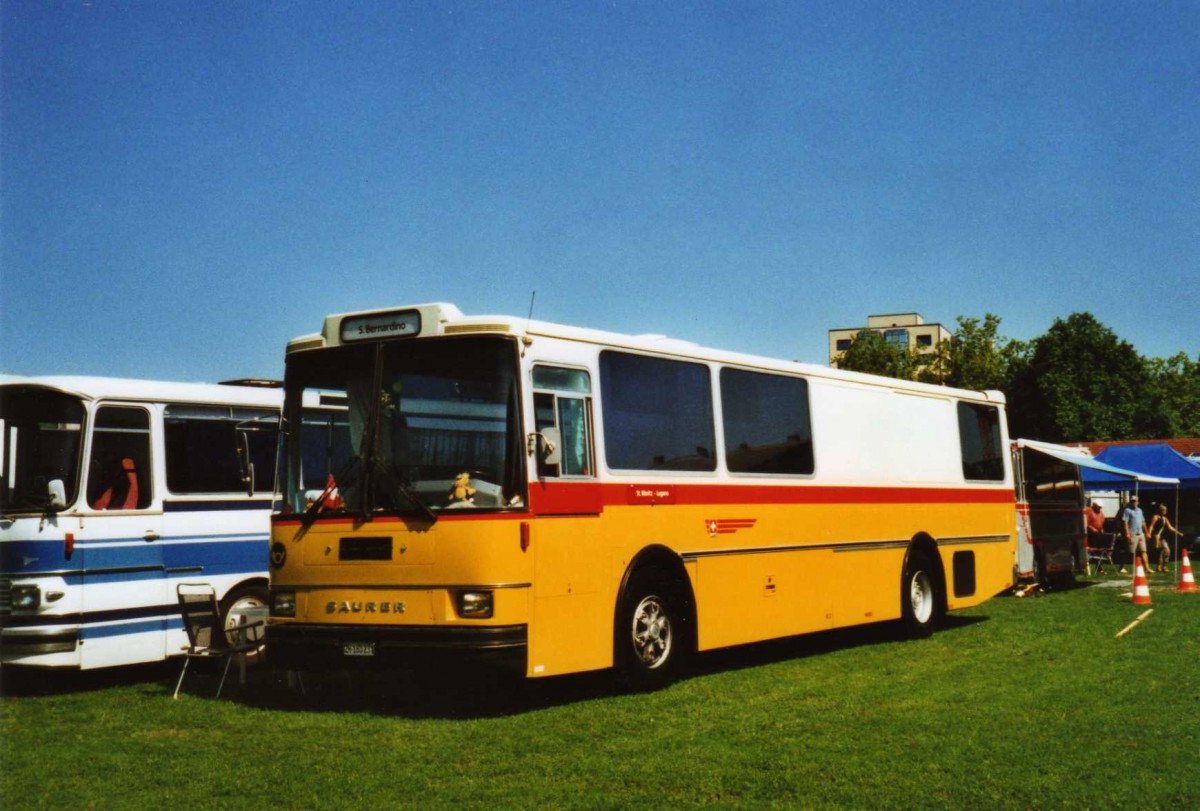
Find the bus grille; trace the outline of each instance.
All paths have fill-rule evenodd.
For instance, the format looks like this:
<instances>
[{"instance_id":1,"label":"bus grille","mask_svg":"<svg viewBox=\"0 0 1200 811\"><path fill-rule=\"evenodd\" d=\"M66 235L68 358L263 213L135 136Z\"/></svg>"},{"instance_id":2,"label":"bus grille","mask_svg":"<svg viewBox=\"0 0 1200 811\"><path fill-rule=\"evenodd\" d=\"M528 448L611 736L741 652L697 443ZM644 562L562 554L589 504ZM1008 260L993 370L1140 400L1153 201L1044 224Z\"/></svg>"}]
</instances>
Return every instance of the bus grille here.
<instances>
[{"instance_id":1,"label":"bus grille","mask_svg":"<svg viewBox=\"0 0 1200 811\"><path fill-rule=\"evenodd\" d=\"M0 580L0 614L7 615L11 613L12 603L12 584L10 580Z\"/></svg>"}]
</instances>

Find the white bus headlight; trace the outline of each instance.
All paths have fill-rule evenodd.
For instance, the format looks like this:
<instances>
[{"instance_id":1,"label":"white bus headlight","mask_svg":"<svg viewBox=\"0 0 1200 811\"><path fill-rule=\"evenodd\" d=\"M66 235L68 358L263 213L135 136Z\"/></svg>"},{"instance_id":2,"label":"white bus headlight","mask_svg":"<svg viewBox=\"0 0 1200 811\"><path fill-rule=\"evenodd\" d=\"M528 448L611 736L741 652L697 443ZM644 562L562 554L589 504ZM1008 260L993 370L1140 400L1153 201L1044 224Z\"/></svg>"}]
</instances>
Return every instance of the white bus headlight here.
<instances>
[{"instance_id":1,"label":"white bus headlight","mask_svg":"<svg viewBox=\"0 0 1200 811\"><path fill-rule=\"evenodd\" d=\"M296 613L296 596L294 591L271 590L271 598L270 615L274 617L295 617Z\"/></svg>"},{"instance_id":2,"label":"white bus headlight","mask_svg":"<svg viewBox=\"0 0 1200 811\"><path fill-rule=\"evenodd\" d=\"M18 584L12 586L11 592L12 610L35 610L40 607L41 601L41 594L40 589L37 585L31 584Z\"/></svg>"},{"instance_id":3,"label":"white bus headlight","mask_svg":"<svg viewBox=\"0 0 1200 811\"><path fill-rule=\"evenodd\" d=\"M459 615L464 618L482 619L493 617L493 593L489 591L476 592L467 591L458 593L457 605Z\"/></svg>"}]
</instances>

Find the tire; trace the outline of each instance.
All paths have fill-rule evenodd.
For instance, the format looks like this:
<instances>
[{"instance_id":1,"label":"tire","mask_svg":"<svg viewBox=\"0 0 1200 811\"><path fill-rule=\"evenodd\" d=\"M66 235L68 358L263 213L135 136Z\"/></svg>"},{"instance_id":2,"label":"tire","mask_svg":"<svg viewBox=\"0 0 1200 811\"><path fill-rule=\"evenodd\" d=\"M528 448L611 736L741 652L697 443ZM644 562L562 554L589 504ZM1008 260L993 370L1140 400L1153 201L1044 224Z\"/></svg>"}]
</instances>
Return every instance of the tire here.
<instances>
[{"instance_id":1,"label":"tire","mask_svg":"<svg viewBox=\"0 0 1200 811\"><path fill-rule=\"evenodd\" d=\"M618 614L615 637L618 678L623 686L634 691L654 690L667 685L676 678L686 655L687 644L684 623L682 589L673 578L657 570L634 574L625 591Z\"/></svg>"},{"instance_id":2,"label":"tire","mask_svg":"<svg viewBox=\"0 0 1200 811\"><path fill-rule=\"evenodd\" d=\"M268 605L268 594L267 587L262 585L249 585L236 588L229 592L220 604L220 620L226 635L217 643L224 648L237 641L237 630L242 618L242 611L249 607L264 608ZM259 627L247 631L251 639L265 640L265 629ZM261 645L254 655L247 654L248 659L255 660L261 655L263 646Z\"/></svg>"},{"instance_id":3,"label":"tire","mask_svg":"<svg viewBox=\"0 0 1200 811\"><path fill-rule=\"evenodd\" d=\"M902 621L906 635L912 638L928 638L941 621L944 603L940 576L929 555L923 551L913 550L909 554L905 564L901 590Z\"/></svg>"}]
</instances>

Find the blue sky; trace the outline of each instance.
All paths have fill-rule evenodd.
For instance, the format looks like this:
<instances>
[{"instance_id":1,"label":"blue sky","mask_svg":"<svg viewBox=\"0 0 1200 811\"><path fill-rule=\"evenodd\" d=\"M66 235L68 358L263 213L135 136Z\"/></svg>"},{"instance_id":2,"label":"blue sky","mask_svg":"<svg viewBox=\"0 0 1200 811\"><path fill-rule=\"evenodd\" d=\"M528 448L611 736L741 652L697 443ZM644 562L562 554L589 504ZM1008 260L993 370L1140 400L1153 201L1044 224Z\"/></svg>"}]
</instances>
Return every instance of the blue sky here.
<instances>
[{"instance_id":1,"label":"blue sky","mask_svg":"<svg viewBox=\"0 0 1200 811\"><path fill-rule=\"evenodd\" d=\"M931 2L639 3L149 2L0 0L0 371L25 374L95 374L189 380L281 375L285 341L318 330L325 314L443 299L471 314L525 314L536 290L536 318L628 332L657 332L724 348L824 363L827 329L863 324L868 313L919 311L931 322L996 312L1005 336L1030 339L1073 311L1088 310L1146 356L1200 353L1200 7L1198 2Z\"/></svg>"}]
</instances>

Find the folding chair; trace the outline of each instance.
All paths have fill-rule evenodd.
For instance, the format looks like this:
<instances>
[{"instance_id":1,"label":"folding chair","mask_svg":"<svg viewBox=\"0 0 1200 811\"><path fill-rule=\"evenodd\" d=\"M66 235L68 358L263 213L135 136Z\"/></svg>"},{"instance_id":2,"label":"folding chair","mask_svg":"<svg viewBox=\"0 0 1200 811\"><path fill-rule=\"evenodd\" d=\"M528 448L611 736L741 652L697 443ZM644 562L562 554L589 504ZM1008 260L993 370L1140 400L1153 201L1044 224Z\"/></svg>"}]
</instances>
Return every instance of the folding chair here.
<instances>
[{"instance_id":1,"label":"folding chair","mask_svg":"<svg viewBox=\"0 0 1200 811\"><path fill-rule=\"evenodd\" d=\"M1104 563L1115 565L1112 557L1115 540L1115 534L1106 532L1097 537L1091 534L1088 535L1087 557L1089 565L1096 563L1095 573L1099 574L1103 572ZM1092 543L1099 544L1095 546L1089 545Z\"/></svg>"},{"instance_id":2,"label":"folding chair","mask_svg":"<svg viewBox=\"0 0 1200 811\"><path fill-rule=\"evenodd\" d=\"M188 638L188 645L184 648L185 660L174 694L177 699L191 659L223 658L225 662L216 696L219 698L234 656L239 656L244 664L246 654L256 652L261 644L257 638L248 640L246 630L264 625L264 622L242 623L235 641L230 642L226 637L213 586L205 584L184 584L177 585L177 594L184 625Z\"/></svg>"}]
</instances>

